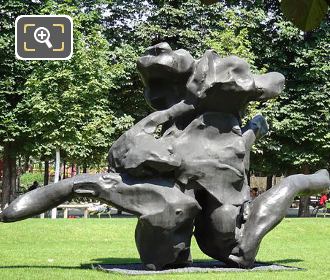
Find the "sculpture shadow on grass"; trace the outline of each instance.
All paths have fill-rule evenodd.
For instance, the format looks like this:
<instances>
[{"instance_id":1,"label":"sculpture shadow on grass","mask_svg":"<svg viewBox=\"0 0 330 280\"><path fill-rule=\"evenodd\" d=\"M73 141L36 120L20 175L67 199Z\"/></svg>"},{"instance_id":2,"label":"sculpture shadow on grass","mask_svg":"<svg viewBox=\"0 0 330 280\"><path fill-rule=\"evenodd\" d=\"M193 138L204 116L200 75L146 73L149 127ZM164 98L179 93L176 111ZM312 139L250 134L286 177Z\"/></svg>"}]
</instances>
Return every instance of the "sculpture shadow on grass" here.
<instances>
[{"instance_id":1,"label":"sculpture shadow on grass","mask_svg":"<svg viewBox=\"0 0 330 280\"><path fill-rule=\"evenodd\" d=\"M10 266L8 265L4 266L0 266L0 270L3 269L28 269L32 268L41 269L57 269L72 270L91 269L91 266L87 264L83 264L79 266L67 266L49 265L14 265Z\"/></svg>"},{"instance_id":2,"label":"sculpture shadow on grass","mask_svg":"<svg viewBox=\"0 0 330 280\"><path fill-rule=\"evenodd\" d=\"M0 265L0 270L3 269L18 269L35 268L48 269L50 268L70 270L92 269L92 265L99 264L121 264L136 263L140 263L140 259L134 258L99 258L95 259L92 259L90 263L83 263L79 265L75 266L55 265L4 265Z\"/></svg>"},{"instance_id":3,"label":"sculpture shadow on grass","mask_svg":"<svg viewBox=\"0 0 330 280\"><path fill-rule=\"evenodd\" d=\"M304 260L300 259L280 259L278 260L272 260L268 262L270 263L274 263L278 264L278 263L282 264L286 264L295 263L304 262Z\"/></svg>"},{"instance_id":4,"label":"sculpture shadow on grass","mask_svg":"<svg viewBox=\"0 0 330 280\"><path fill-rule=\"evenodd\" d=\"M111 258L111 257L109 258L100 258L92 259L90 265L95 264L120 264L137 263L141 263L141 260L137 258L115 258L117 257Z\"/></svg>"}]
</instances>

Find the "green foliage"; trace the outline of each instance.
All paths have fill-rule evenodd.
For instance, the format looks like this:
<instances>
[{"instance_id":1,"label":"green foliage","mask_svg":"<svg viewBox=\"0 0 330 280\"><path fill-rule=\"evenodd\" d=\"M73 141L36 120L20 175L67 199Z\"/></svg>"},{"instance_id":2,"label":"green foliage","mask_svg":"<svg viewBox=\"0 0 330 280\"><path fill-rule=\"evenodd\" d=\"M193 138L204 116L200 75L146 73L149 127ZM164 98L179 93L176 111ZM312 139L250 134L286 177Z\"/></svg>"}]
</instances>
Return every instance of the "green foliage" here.
<instances>
[{"instance_id":1,"label":"green foliage","mask_svg":"<svg viewBox=\"0 0 330 280\"><path fill-rule=\"evenodd\" d=\"M10 142L15 141L19 138L21 134L29 131L28 125L24 118L24 111L22 111L20 103L25 90L24 85L26 78L32 71L30 62L18 61L15 57L14 39L15 29L14 23L17 16L24 14L38 14L40 6L37 2L12 0L8 1L0 0L0 63L1 67L0 76L0 145L6 142ZM21 147L18 145L17 150Z\"/></svg>"},{"instance_id":2,"label":"green foliage","mask_svg":"<svg viewBox=\"0 0 330 280\"><path fill-rule=\"evenodd\" d=\"M84 23L92 21L94 14L77 12L77 8L64 4L58 5L53 2L49 1L47 6L42 10L43 13L68 14L74 19L74 55L70 61L59 61L33 62L34 70L26 83L27 94L23 98L29 113L29 118L31 122L31 129L37 141L34 150L36 154L51 155L56 147L60 147L69 159L77 162L86 160L90 162L99 161L108 149L115 129L113 112L109 108L108 90L116 86L112 82L113 71L117 71L116 66L112 68L108 63L107 59L109 55L108 43L102 36L102 26L95 24L87 28Z\"/></svg>"},{"instance_id":3,"label":"green foliage","mask_svg":"<svg viewBox=\"0 0 330 280\"><path fill-rule=\"evenodd\" d=\"M249 39L249 31L247 27L244 27L246 22L253 20L246 17L252 16L244 14L244 10L237 8L230 9L226 8L222 12L224 18L217 22L218 26L216 30L210 32L208 36L205 39L205 43L207 47L215 50L219 55L224 57L230 55L235 55L240 57L244 59L248 62L253 65L254 64L255 56L252 50L251 42Z\"/></svg>"},{"instance_id":4,"label":"green foliage","mask_svg":"<svg viewBox=\"0 0 330 280\"><path fill-rule=\"evenodd\" d=\"M0 34L0 40L3 44L0 49L1 64L5 69L8 64L8 71L2 71L0 78L0 144L5 141L12 141L17 143L17 150L12 152L47 158L52 157L56 147L60 147L66 159L80 163L97 163L103 160L113 140L125 129L132 125L133 118L116 109L115 99L110 93L118 90L128 67L123 60L109 63L109 58L117 54L110 51L108 42L103 36L104 28L101 24L102 11L98 3L79 1L46 1L41 4L24 4L14 0L1 4L0 8L6 15L0 22L4 31L8 30L7 34ZM68 14L74 19L74 55L70 61L17 61L13 54L14 30L13 23L17 15L30 14Z\"/></svg>"},{"instance_id":5,"label":"green foliage","mask_svg":"<svg viewBox=\"0 0 330 280\"><path fill-rule=\"evenodd\" d=\"M234 54L244 58L252 65L252 70L256 72L278 71L284 74L287 78L286 90L279 99L270 101L263 104L256 102L252 104L247 112L246 120L261 112L267 119L270 125L270 132L253 150L252 169L272 173L287 173L293 169L300 169L307 164L313 169L326 166L328 160L329 126L327 114L329 108L328 83L325 78L329 76L327 57L329 57L328 34L329 26L325 23L311 35L311 40L307 40L301 32L283 18L279 3L275 1L244 1L240 4L236 1L230 1L230 5L224 5L225 1L220 1L216 5L202 6L196 1L149 1L148 3L139 1L113 1L110 10L110 15L105 19L108 25L107 36L116 45L115 34L120 34L119 43L137 49L137 54L150 45L163 41L169 42L173 49L186 48L196 57L200 56L207 48L213 48L221 55L225 56ZM129 75L132 84L125 84L125 94L129 93L131 100L138 100L143 103L140 92L135 89L142 87L134 70ZM319 119L320 111L323 117ZM130 7L126 12L125 7Z\"/></svg>"},{"instance_id":6,"label":"green foliage","mask_svg":"<svg viewBox=\"0 0 330 280\"><path fill-rule=\"evenodd\" d=\"M31 173L27 172L20 176L20 186L24 189L26 190L34 183L32 182L37 181L41 187L43 184L43 182L44 176L42 172L35 173Z\"/></svg>"},{"instance_id":7,"label":"green foliage","mask_svg":"<svg viewBox=\"0 0 330 280\"><path fill-rule=\"evenodd\" d=\"M279 1L264 1L267 7L273 6L274 2L280 2L281 8L286 18L294 23L294 25L304 31L310 31L320 26L321 23L327 13L328 9L328 5L330 5L330 0L283 0ZM249 5L260 4L260 1L250 1L246 0L241 2L233 0L226 0L224 1L227 5ZM202 4L210 5L214 4L218 2L224 2L219 0L201 0Z\"/></svg>"},{"instance_id":8,"label":"green foliage","mask_svg":"<svg viewBox=\"0 0 330 280\"><path fill-rule=\"evenodd\" d=\"M221 55L233 54L246 58L252 65L255 58L250 41L251 29L259 21L260 15L256 15L255 10L251 13L241 7L227 8L221 3L210 7L201 6L199 2L194 0L184 1L130 1L114 0L108 8L108 12L104 20L107 27L105 31L106 36L116 54L115 61L119 63L125 60L125 74L120 79L120 90L114 93L115 102L121 111L131 114L137 121L151 111L145 103L142 92L143 86L136 70L136 60L144 51L148 47L154 44L165 41L169 43L173 49L185 48L196 58L200 57L207 48L214 48Z\"/></svg>"},{"instance_id":9,"label":"green foliage","mask_svg":"<svg viewBox=\"0 0 330 280\"><path fill-rule=\"evenodd\" d=\"M284 19L278 1L219 1L214 5L206 6L195 0L158 0L142 1L138 0L58 1L26 1L10 0L0 2L1 17L0 22L0 145L6 141L13 141L19 154L33 154L37 157L52 157L56 147L60 147L65 158L79 163L97 164L104 159L109 146L124 131L151 111L143 98L143 86L136 69L136 60L148 46L164 41L168 42L173 49L184 48L197 58L208 48L214 48L221 56L236 55L244 58L251 64L253 72L279 71L287 77L286 91L276 100L262 104L258 102L253 103L247 112L247 119L258 113L263 113L270 125L270 133L255 147L252 159L252 170L283 173L309 165L311 170L329 165L330 144L329 63L329 23L324 21L319 29L309 33L303 33ZM14 56L14 19L20 14L68 14L74 18L74 57L69 61L18 61Z\"/></svg>"},{"instance_id":10,"label":"green foliage","mask_svg":"<svg viewBox=\"0 0 330 280\"><path fill-rule=\"evenodd\" d=\"M277 161L293 169L300 170L306 165L312 170L327 167L329 162L329 156L330 152L329 147L328 134L330 127L330 90L328 78L330 73L330 66L328 58L330 56L329 39L329 27L328 23L324 23L319 30L301 37L299 31L293 32L291 28L287 29L285 25L280 29L281 38L275 43L279 45L295 46L286 48L282 51L276 54L281 55L286 64L281 66L286 73L287 80L286 89L275 105L276 109L270 116L273 129L272 136L273 143L271 145L275 146L277 151Z\"/></svg>"}]
</instances>

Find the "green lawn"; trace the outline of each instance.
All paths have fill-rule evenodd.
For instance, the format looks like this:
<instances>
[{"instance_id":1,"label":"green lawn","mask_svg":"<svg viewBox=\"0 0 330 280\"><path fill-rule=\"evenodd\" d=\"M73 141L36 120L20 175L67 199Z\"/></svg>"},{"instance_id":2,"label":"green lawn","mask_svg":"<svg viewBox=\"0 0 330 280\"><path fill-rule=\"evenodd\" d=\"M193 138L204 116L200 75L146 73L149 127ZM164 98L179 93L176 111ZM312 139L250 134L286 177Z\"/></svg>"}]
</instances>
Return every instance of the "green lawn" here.
<instances>
[{"instance_id":1,"label":"green lawn","mask_svg":"<svg viewBox=\"0 0 330 280\"><path fill-rule=\"evenodd\" d=\"M257 260L277 263L305 268L306 271L269 272L219 273L158 275L146 276L123 276L119 274L110 274L90 269L90 263L115 263L138 262L139 258L134 243L134 230L136 219L132 218L110 219L45 220L33 219L11 224L0 224L0 280L21 279L71 279L122 279L126 278L135 279L199 279L268 279L328 279L330 275L330 219L325 218L313 219L286 219L270 234L264 239ZM206 259L207 257L200 252L194 241L192 251L194 259Z\"/></svg>"}]
</instances>

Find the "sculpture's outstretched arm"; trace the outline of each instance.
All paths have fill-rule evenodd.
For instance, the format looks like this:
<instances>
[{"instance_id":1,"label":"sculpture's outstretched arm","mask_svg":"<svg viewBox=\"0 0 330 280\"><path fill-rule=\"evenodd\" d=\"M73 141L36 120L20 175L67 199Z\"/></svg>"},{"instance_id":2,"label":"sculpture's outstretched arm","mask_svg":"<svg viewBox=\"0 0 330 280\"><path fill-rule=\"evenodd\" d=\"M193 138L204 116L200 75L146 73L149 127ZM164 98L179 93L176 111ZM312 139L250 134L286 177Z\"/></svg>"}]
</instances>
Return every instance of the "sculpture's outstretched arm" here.
<instances>
[{"instance_id":1,"label":"sculpture's outstretched arm","mask_svg":"<svg viewBox=\"0 0 330 280\"><path fill-rule=\"evenodd\" d=\"M23 195L11 203L0 215L1 222L12 222L28 218L41 213L77 196L94 197L138 216L138 223L135 234L136 243L142 262L150 269L160 269L166 266L184 265L190 262L190 245L194 219L200 210L200 206L195 199L182 193L175 185L174 181L160 178L139 180L126 174L108 173L109 174L82 175L40 188Z\"/></svg>"},{"instance_id":2,"label":"sculpture's outstretched arm","mask_svg":"<svg viewBox=\"0 0 330 280\"><path fill-rule=\"evenodd\" d=\"M256 140L260 139L262 137L267 134L268 130L268 125L266 119L261 115L257 115L247 123L242 129L242 135L244 139L246 144L246 148L250 151L252 147Z\"/></svg>"},{"instance_id":3,"label":"sculpture's outstretched arm","mask_svg":"<svg viewBox=\"0 0 330 280\"><path fill-rule=\"evenodd\" d=\"M147 134L153 134L156 130L158 126L183 115L194 110L195 108L193 105L189 104L184 101L182 101L165 110L159 111L154 112L149 115L143 119L126 132L132 135L137 135L142 133Z\"/></svg>"},{"instance_id":4,"label":"sculpture's outstretched arm","mask_svg":"<svg viewBox=\"0 0 330 280\"><path fill-rule=\"evenodd\" d=\"M264 236L277 225L278 225L285 216L287 210L290 206L294 197L300 194L314 194L330 189L330 180L328 170L321 170L311 175L304 175L300 174L290 176L284 179L277 185L262 194L252 201L247 219L242 231L237 250L230 258L241 266L249 266L253 264L261 241Z\"/></svg>"},{"instance_id":5,"label":"sculpture's outstretched arm","mask_svg":"<svg viewBox=\"0 0 330 280\"><path fill-rule=\"evenodd\" d=\"M242 129L242 136L245 142L246 154L244 159L244 163L246 171L250 170L249 169L250 163L250 154L252 147L256 141L268 133L268 126L267 122L263 116L261 115L257 115L247 123Z\"/></svg>"},{"instance_id":6,"label":"sculpture's outstretched arm","mask_svg":"<svg viewBox=\"0 0 330 280\"><path fill-rule=\"evenodd\" d=\"M93 197L115 206L137 216L154 214L163 210L174 201L180 201L199 207L197 202L193 199L187 196L174 186L174 181L160 178L138 180L126 174L109 173L105 174L85 174L79 175L73 178L63 180L57 183L36 189L21 196L12 202L1 214L1 218L2 222L12 222L28 218L44 212L72 199L74 196Z\"/></svg>"},{"instance_id":7,"label":"sculpture's outstretched arm","mask_svg":"<svg viewBox=\"0 0 330 280\"><path fill-rule=\"evenodd\" d=\"M42 213L59 205L60 204L73 198L73 194L72 190L74 179L67 179L54 184L49 185L45 187L39 188L29 192L21 196L16 199L6 208L3 211L0 215L2 222L12 222L22 220Z\"/></svg>"},{"instance_id":8,"label":"sculpture's outstretched arm","mask_svg":"<svg viewBox=\"0 0 330 280\"><path fill-rule=\"evenodd\" d=\"M158 176L172 171L179 167L181 163L181 159L177 155L172 152L172 143L168 139L156 138L154 134L159 126L176 118L194 110L194 106L186 103L182 101L165 110L152 113L143 119L122 135L112 146L109 152L109 162L112 168L117 172L127 172L137 177Z\"/></svg>"}]
</instances>

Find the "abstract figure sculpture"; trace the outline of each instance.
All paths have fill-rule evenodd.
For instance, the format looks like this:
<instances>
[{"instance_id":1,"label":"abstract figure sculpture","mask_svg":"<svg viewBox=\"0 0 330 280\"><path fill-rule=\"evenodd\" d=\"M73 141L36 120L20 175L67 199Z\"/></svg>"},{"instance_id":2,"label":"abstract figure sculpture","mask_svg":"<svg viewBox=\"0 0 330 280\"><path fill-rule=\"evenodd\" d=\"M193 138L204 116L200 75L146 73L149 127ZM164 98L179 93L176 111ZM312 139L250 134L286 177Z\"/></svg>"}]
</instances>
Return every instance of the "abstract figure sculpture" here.
<instances>
[{"instance_id":1,"label":"abstract figure sculpture","mask_svg":"<svg viewBox=\"0 0 330 280\"><path fill-rule=\"evenodd\" d=\"M156 111L143 119L120 137L112 146L109 153L109 161L114 173L90 175L85 174L34 190L16 199L1 214L1 222L14 222L41 213L77 196L93 197L138 216L135 239L140 256L146 267L153 270L186 265L191 262L190 245L193 231L199 246L205 254L233 266L248 267L253 265L262 238L282 220L294 196L298 194L322 192L330 187L329 173L325 169L311 175L295 175L285 178L276 186L251 201L247 177L251 147L256 140L267 133L268 127L262 116L257 116L241 128L241 119L249 102L253 100L261 101L276 97L284 87L284 77L278 73L270 73L263 75L252 75L246 62L238 57L221 58L213 51L208 51L197 61L185 50L173 51L166 42L147 48L146 54L138 60L138 69L144 82L146 100Z\"/></svg>"}]
</instances>

